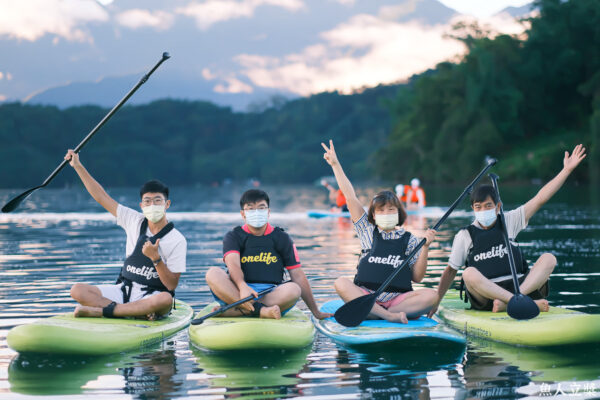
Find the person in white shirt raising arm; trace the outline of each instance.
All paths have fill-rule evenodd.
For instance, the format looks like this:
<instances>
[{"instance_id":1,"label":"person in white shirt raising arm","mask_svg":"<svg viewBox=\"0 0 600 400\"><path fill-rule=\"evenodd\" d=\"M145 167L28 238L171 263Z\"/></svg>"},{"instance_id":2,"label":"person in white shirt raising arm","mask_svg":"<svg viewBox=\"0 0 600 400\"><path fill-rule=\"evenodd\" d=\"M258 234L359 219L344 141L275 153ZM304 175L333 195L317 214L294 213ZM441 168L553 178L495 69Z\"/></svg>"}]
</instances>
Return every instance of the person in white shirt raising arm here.
<instances>
[{"instance_id":1,"label":"person in white shirt raising arm","mask_svg":"<svg viewBox=\"0 0 600 400\"><path fill-rule=\"evenodd\" d=\"M481 185L471 193L471 206L475 215L475 221L467 227L462 229L455 235L448 265L442 274L438 288L439 302L441 300L454 280L458 270L465 267L462 274L461 293L464 285L466 295L465 300L470 302L472 309L498 312L506 310L507 304L513 295L514 288L508 258L508 249L504 246L497 193L491 185ZM556 257L550 253L543 253L530 269L515 240L519 232L526 228L530 219L562 186L570 174L586 156L584 147L580 144L575 147L571 155L566 151L563 163L563 169L530 200L516 209L505 213L506 229L514 256L521 293L530 296L535 302L541 311L548 311L548 279L557 264ZM432 316L437 310L437 305L427 315Z\"/></svg>"},{"instance_id":2,"label":"person in white shirt raising arm","mask_svg":"<svg viewBox=\"0 0 600 400\"><path fill-rule=\"evenodd\" d=\"M117 203L88 172L81 163L78 154L69 149L65 157L77 173L91 196L102 206L115 217L117 224L125 230L127 235L126 250L126 258L116 284L91 285L82 283L73 284L70 295L79 303L74 312L74 317L144 317L154 319L166 315L170 312L181 273L185 272L187 244L183 235L167 220L166 211L170 206L169 189L162 183L156 180L145 182L140 191L142 213Z\"/></svg>"}]
</instances>

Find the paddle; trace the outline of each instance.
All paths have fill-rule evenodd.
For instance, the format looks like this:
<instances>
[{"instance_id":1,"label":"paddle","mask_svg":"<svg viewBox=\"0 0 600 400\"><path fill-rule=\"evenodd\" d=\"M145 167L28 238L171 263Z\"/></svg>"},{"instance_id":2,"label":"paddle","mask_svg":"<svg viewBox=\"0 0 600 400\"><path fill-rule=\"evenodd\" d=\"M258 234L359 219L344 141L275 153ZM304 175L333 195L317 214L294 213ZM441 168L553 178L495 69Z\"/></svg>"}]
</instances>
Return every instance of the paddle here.
<instances>
[{"instance_id":1,"label":"paddle","mask_svg":"<svg viewBox=\"0 0 600 400\"><path fill-rule=\"evenodd\" d=\"M202 324L205 320L237 306L251 300L256 298L252 295L247 297L239 300L233 303L229 304L201 317L195 319L191 321L191 325L197 325ZM270 292L278 286L274 286L264 290L258 293L257 299Z\"/></svg>"},{"instance_id":2,"label":"paddle","mask_svg":"<svg viewBox=\"0 0 600 400\"><path fill-rule=\"evenodd\" d=\"M384 291L403 267L405 267L412 258L427 241L423 238L420 242L393 273L389 276L375 292L370 294L359 297L345 304L335 312L334 317L338 323L348 327L358 326L368 315L372 309L377 297ZM473 187L492 166L496 164L497 160L489 157L486 161L487 165L465 189L432 229L437 230L466 195L470 193Z\"/></svg>"},{"instance_id":3,"label":"paddle","mask_svg":"<svg viewBox=\"0 0 600 400\"><path fill-rule=\"evenodd\" d=\"M507 312L510 317L520 320L531 319L539 315L540 311L535 302L529 296L521 294L512 249L509 241L503 209L502 203L500 197L497 181L499 178L496 174L490 173L489 176L497 195L499 207L499 214L502 226L502 232L505 246L508 250L508 258L515 291L513 296L507 305Z\"/></svg>"},{"instance_id":4,"label":"paddle","mask_svg":"<svg viewBox=\"0 0 600 400\"><path fill-rule=\"evenodd\" d=\"M92 137L118 110L137 90L141 85L145 83L153 72L165 61L171 57L167 52L164 52L160 61L146 74L140 80L119 102L88 134L74 150L77 154ZM14 210L28 197L35 191L48 185L54 178L69 162L69 160L64 160L46 179L41 185L32 188L22 193L11 200L3 206L2 211L4 213L8 213Z\"/></svg>"}]
</instances>

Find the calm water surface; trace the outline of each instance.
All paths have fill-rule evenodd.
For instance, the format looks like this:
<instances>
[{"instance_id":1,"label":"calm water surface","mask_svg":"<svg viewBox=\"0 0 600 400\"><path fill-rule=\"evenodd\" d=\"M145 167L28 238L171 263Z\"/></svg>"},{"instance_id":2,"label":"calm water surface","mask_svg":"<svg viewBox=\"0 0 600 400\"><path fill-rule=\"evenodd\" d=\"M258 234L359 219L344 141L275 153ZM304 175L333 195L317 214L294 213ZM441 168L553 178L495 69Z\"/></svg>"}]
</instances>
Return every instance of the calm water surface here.
<instances>
[{"instance_id":1,"label":"calm water surface","mask_svg":"<svg viewBox=\"0 0 600 400\"><path fill-rule=\"evenodd\" d=\"M93 358L31 357L20 356L6 346L6 334L12 327L74 309L75 302L69 297L69 287L76 282L107 283L115 281L125 253L125 233L80 188L40 190L15 214L0 214L0 398L25 398L41 396L113 398L291 398L295 397L400 399L485 398L567 398L600 397L600 346L552 350L526 349L469 339L465 354L434 353L426 349L389 348L364 352L339 347L318 333L313 346L297 352L249 353L232 355L210 354L191 348L185 330L159 345L136 352ZM550 250L560 261L550 281L550 304L593 313L600 313L600 210L591 205L586 189L565 189L533 219L519 238L529 261ZM266 188L272 196L272 222L285 228L294 240L319 304L334 298L333 282L339 275L353 275L359 245L349 221L341 219L307 219L305 210L325 207L325 192L311 187L287 187ZM241 222L236 205L243 188L173 188L170 218L188 239L188 271L181 278L176 297L198 309L212 300L203 277L208 267L222 264L221 241L225 232ZM471 222L468 212L460 211L441 229L439 242L432 247L425 287L434 287L447 262L453 236L458 228ZM428 192L431 205L448 205L463 188L442 188ZM502 190L508 208L528 199L534 188L508 188ZM137 208L136 189L115 189L110 192L122 204ZM413 218L410 223L414 230L436 223L432 220ZM20 191L0 191L1 204ZM360 191L366 197L373 193L373 189Z\"/></svg>"}]
</instances>

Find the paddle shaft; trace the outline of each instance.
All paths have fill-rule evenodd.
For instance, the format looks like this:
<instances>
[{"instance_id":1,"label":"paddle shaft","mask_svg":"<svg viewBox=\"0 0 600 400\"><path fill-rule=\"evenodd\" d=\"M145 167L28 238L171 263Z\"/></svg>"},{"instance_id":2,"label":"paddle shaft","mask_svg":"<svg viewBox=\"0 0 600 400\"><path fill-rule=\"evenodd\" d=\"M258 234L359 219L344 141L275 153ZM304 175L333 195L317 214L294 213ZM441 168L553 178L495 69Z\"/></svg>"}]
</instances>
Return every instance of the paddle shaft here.
<instances>
[{"instance_id":1,"label":"paddle shaft","mask_svg":"<svg viewBox=\"0 0 600 400\"><path fill-rule=\"evenodd\" d=\"M492 173L489 176L492 182L493 187L496 192L499 206L499 211L500 221L502 225L502 229L501 229L505 245L508 250L508 258L515 291L514 295L519 295L521 294L517 275L516 271L516 267L514 259L514 255L509 241L503 208L501 200L498 186L497 181L500 178L496 175Z\"/></svg>"},{"instance_id":2,"label":"paddle shaft","mask_svg":"<svg viewBox=\"0 0 600 400\"><path fill-rule=\"evenodd\" d=\"M75 153L78 153L104 124L117 112L138 89L139 87L143 85L160 65L170 57L168 53L164 53L160 61L146 74L139 81L104 117L88 134L77 146L74 150ZM44 187L49 184L62 169L68 164L70 160L64 160L45 180L40 187Z\"/></svg>"},{"instance_id":3,"label":"paddle shaft","mask_svg":"<svg viewBox=\"0 0 600 400\"><path fill-rule=\"evenodd\" d=\"M454 202L432 229L437 230L445 221L452 212L464 198L464 197L470 193L473 187L498 160L492 158L488 160L488 164L465 189L459 197ZM373 297L376 297L382 293L392 281L399 272L426 243L426 239L422 239L419 244L415 247L402 263L382 284L377 291L372 294Z\"/></svg>"},{"instance_id":4,"label":"paddle shaft","mask_svg":"<svg viewBox=\"0 0 600 400\"><path fill-rule=\"evenodd\" d=\"M272 287L264 290L258 293L258 295L256 298L252 295L220 308L217 310L198 318L191 321L191 325L197 325L202 324L205 320L237 306L253 299L258 299L275 289L277 286Z\"/></svg>"}]
</instances>

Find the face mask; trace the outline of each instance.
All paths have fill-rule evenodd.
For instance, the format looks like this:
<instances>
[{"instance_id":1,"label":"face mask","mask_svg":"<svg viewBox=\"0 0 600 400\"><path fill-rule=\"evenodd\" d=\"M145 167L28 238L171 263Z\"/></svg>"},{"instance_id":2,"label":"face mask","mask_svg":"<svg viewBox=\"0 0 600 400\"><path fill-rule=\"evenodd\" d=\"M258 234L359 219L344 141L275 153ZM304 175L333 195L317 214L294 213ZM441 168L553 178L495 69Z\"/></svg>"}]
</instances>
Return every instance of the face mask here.
<instances>
[{"instance_id":1,"label":"face mask","mask_svg":"<svg viewBox=\"0 0 600 400\"><path fill-rule=\"evenodd\" d=\"M474 212L476 220L484 227L487 227L491 225L496 221L497 217L496 212L496 208L488 210Z\"/></svg>"},{"instance_id":2,"label":"face mask","mask_svg":"<svg viewBox=\"0 0 600 400\"><path fill-rule=\"evenodd\" d=\"M268 209L263 210L248 210L244 211L247 224L255 228L259 228L263 226L267 223L268 219Z\"/></svg>"},{"instance_id":3,"label":"face mask","mask_svg":"<svg viewBox=\"0 0 600 400\"><path fill-rule=\"evenodd\" d=\"M389 230L393 229L397 224L398 226L399 218L399 217L397 213L393 213L395 214L375 214L375 222L377 226L384 230Z\"/></svg>"},{"instance_id":4,"label":"face mask","mask_svg":"<svg viewBox=\"0 0 600 400\"><path fill-rule=\"evenodd\" d=\"M147 219L153 223L157 223L159 221L164 217L165 213L165 206L163 205L149 205L151 206L142 207L142 210L144 215Z\"/></svg>"}]
</instances>

